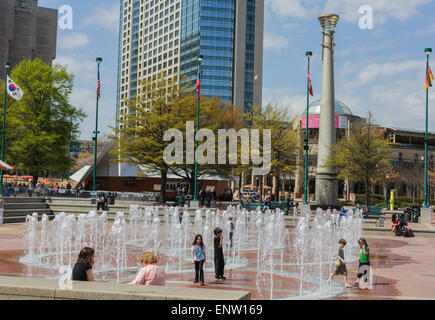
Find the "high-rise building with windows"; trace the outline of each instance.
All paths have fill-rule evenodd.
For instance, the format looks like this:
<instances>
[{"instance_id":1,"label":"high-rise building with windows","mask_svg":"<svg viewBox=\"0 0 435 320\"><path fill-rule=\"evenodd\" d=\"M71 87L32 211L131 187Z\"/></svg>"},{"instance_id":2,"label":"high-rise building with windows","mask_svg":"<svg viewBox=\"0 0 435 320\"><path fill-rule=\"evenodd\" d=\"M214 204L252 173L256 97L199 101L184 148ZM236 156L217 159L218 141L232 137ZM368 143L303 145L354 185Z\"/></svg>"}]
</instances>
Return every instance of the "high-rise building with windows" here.
<instances>
[{"instance_id":1,"label":"high-rise building with windows","mask_svg":"<svg viewBox=\"0 0 435 320\"><path fill-rule=\"evenodd\" d=\"M261 104L262 94L263 22L264 0L121 0L119 46L119 63L117 117L123 119L129 112L125 100L130 99L141 93L140 80L151 79L159 73L166 72L169 76L176 75L186 83L192 83L196 81L198 66L197 56L202 54L201 73L201 93L208 96L220 96L223 101L232 103L237 107L247 109L251 105Z\"/></svg>"},{"instance_id":2,"label":"high-rise building with windows","mask_svg":"<svg viewBox=\"0 0 435 320\"><path fill-rule=\"evenodd\" d=\"M40 7L38 5L38 0L0 0L0 79L4 79L4 73L3 62L9 62L13 68L23 59L30 59L39 58L50 65L56 56L57 22L58 14L58 10Z\"/></svg>"}]
</instances>

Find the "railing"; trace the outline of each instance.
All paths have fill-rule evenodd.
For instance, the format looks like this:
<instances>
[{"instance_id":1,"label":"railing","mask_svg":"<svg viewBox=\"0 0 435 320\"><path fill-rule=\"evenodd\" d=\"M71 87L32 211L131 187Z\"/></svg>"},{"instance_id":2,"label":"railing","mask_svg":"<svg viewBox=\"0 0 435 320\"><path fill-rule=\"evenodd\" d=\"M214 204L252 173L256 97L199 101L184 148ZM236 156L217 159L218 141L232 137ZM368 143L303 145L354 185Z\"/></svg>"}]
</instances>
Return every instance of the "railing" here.
<instances>
[{"instance_id":1,"label":"railing","mask_svg":"<svg viewBox=\"0 0 435 320\"><path fill-rule=\"evenodd\" d=\"M3 186L3 195L6 197L41 197L64 198L77 198L90 199L94 194L94 192L89 190L62 189L58 189L57 192L52 188L46 188L42 191L40 191L36 188L32 191L25 187L11 187ZM118 192L102 190L96 190L95 195L102 193L107 197L113 197L118 200L125 201L153 202L157 202L160 194L157 192L145 192L141 193L123 192Z\"/></svg>"}]
</instances>

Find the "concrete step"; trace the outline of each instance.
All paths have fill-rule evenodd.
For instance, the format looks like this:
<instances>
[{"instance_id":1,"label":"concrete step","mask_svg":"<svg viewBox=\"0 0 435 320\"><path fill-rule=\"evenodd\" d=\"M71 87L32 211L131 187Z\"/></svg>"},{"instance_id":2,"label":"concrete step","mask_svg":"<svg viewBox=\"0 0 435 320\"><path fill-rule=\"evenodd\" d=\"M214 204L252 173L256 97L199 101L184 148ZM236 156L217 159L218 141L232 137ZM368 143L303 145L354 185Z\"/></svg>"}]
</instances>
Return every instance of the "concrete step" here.
<instances>
[{"instance_id":1,"label":"concrete step","mask_svg":"<svg viewBox=\"0 0 435 320\"><path fill-rule=\"evenodd\" d=\"M31 215L35 212L37 212L39 214L45 214L50 215L48 214L53 214L52 210L48 209L50 208L47 208L43 209L29 209L9 210L5 210L3 214L5 218L6 217L18 216L22 216L26 217L27 215Z\"/></svg>"},{"instance_id":2,"label":"concrete step","mask_svg":"<svg viewBox=\"0 0 435 320\"><path fill-rule=\"evenodd\" d=\"M9 216L3 218L3 223L21 223L25 222L26 218L26 216ZM48 214L49 220L50 220L54 219L55 215L54 214L50 214L49 216ZM38 220L40 221L42 217L40 214Z\"/></svg>"},{"instance_id":3,"label":"concrete step","mask_svg":"<svg viewBox=\"0 0 435 320\"><path fill-rule=\"evenodd\" d=\"M65 207L51 206L50 209L52 212L57 213L63 212L68 213L66 214L73 213L82 214L82 213L86 214L90 212L91 211L96 211L96 206L88 207ZM108 211L107 209L106 212L115 214L118 212L122 212L125 214L129 213L127 208L115 208L109 207ZM98 211L102 213L102 210Z\"/></svg>"},{"instance_id":4,"label":"concrete step","mask_svg":"<svg viewBox=\"0 0 435 320\"><path fill-rule=\"evenodd\" d=\"M5 204L16 203L44 203L45 201L43 197L3 197Z\"/></svg>"},{"instance_id":5,"label":"concrete step","mask_svg":"<svg viewBox=\"0 0 435 320\"><path fill-rule=\"evenodd\" d=\"M34 209L32 208L39 209L48 208L48 206L46 203L40 202L36 202L38 203L6 203L4 207L4 210L9 210L28 209Z\"/></svg>"}]
</instances>

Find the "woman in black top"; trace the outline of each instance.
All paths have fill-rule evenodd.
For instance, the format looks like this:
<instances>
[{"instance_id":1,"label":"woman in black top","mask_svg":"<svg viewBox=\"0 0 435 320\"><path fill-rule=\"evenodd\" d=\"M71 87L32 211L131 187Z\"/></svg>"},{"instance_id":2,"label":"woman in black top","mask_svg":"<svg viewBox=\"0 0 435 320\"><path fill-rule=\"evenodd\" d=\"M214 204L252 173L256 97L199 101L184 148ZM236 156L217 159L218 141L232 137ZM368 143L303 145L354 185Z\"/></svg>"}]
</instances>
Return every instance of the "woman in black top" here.
<instances>
[{"instance_id":1,"label":"woman in black top","mask_svg":"<svg viewBox=\"0 0 435 320\"><path fill-rule=\"evenodd\" d=\"M88 247L86 247L81 250L77 262L73 269L72 276L72 280L77 281L94 281L92 272L92 268L95 262L95 250Z\"/></svg>"}]
</instances>

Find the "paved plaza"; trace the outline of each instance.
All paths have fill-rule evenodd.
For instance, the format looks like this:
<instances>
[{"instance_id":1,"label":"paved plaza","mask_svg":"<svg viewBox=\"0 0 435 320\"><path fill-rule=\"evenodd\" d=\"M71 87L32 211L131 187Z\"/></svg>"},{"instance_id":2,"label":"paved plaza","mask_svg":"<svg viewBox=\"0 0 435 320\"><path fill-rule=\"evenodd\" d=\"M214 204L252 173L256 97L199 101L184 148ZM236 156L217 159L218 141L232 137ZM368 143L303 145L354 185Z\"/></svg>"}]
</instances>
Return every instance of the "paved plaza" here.
<instances>
[{"instance_id":1,"label":"paved plaza","mask_svg":"<svg viewBox=\"0 0 435 320\"><path fill-rule=\"evenodd\" d=\"M387 231L365 235L371 250L371 263L373 270L373 288L368 290L360 290L357 285L345 290L343 284L343 280L339 278L322 298L329 299L435 299L435 236L417 236L413 238L396 237ZM249 261L243 267L225 271L226 281L214 281L213 261L211 256L205 268L205 287L200 287L192 283L194 271L188 272L189 268L186 266L181 273L171 272L167 273L167 286L193 288L201 288L202 290L217 289L249 291L252 299L270 299L271 295L273 299L298 299L299 278L281 274L278 267L273 277L273 286L271 290L269 275L266 271L258 277L256 269L256 252L249 251L243 255ZM16 260L24 254L23 241L24 223L0 225L0 276L11 276L45 278L53 278L57 276L57 271L23 265ZM347 267L350 277L350 282L355 281L358 262L351 262ZM115 282L115 275L109 274L100 279L97 272L96 279L103 282ZM132 271L120 278L122 283L133 279L136 272ZM159 263L164 267L171 258L159 255ZM284 268L297 274L297 269L293 266L284 264ZM284 261L294 253L289 249L284 252ZM136 259L137 252L133 252L127 259L131 260ZM420 224L411 224L411 228L425 228ZM310 289L312 283L306 282L303 289ZM320 297L305 296L304 298L315 299ZM389 226L388 220L385 227Z\"/></svg>"}]
</instances>

